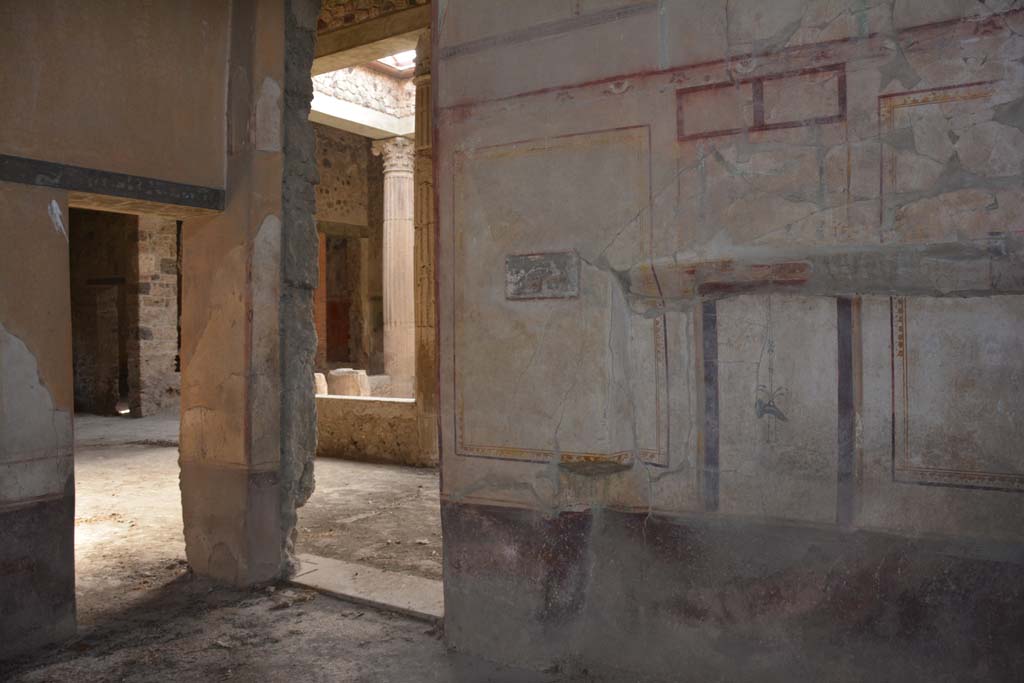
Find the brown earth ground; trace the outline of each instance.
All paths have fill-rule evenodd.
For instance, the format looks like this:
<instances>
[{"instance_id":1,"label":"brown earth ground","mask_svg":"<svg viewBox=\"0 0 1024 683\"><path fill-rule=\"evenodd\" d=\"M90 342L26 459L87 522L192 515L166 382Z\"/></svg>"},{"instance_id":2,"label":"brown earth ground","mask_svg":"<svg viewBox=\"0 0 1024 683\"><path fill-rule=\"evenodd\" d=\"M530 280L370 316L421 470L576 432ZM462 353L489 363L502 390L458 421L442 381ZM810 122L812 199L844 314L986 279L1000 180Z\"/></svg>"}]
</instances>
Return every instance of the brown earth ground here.
<instances>
[{"instance_id":1,"label":"brown earth ground","mask_svg":"<svg viewBox=\"0 0 1024 683\"><path fill-rule=\"evenodd\" d=\"M438 470L362 463L320 458L315 463L316 488L310 500L299 512L297 551L374 566L383 569L441 580L441 535Z\"/></svg>"},{"instance_id":2,"label":"brown earth ground","mask_svg":"<svg viewBox=\"0 0 1024 683\"><path fill-rule=\"evenodd\" d=\"M176 447L176 416L130 421L89 416L76 420L76 566L79 634L74 640L0 665L0 681L175 681L179 680L316 681L573 681L556 672L541 673L509 669L446 650L439 627L281 584L252 590L233 590L193 577L184 559ZM437 471L319 459L316 464L317 491L300 516L300 551L440 579L440 535Z\"/></svg>"}]
</instances>

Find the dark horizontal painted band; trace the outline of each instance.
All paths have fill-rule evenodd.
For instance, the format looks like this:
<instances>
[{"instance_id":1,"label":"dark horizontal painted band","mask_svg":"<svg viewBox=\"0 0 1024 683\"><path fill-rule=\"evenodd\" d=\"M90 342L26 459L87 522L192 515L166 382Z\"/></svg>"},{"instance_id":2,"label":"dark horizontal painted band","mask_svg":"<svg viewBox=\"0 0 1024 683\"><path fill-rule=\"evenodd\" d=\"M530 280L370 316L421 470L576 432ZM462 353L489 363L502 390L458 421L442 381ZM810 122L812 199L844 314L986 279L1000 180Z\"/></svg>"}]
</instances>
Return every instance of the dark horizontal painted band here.
<instances>
[{"instance_id":1,"label":"dark horizontal painted band","mask_svg":"<svg viewBox=\"0 0 1024 683\"><path fill-rule=\"evenodd\" d=\"M220 211L224 209L225 197L224 190L143 177L26 158L10 155L0 154L0 181L55 188L69 191L112 196L172 205L178 205Z\"/></svg>"}]
</instances>

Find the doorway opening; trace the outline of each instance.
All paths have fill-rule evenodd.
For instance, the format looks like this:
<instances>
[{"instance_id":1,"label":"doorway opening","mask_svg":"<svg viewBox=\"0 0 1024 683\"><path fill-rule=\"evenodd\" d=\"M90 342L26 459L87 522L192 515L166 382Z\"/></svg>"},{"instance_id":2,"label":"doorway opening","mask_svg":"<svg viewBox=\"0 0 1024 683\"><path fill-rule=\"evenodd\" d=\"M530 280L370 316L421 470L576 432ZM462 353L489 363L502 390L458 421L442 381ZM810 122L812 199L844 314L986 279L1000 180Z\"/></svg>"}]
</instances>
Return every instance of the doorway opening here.
<instances>
[{"instance_id":1,"label":"doorway opening","mask_svg":"<svg viewBox=\"0 0 1024 683\"><path fill-rule=\"evenodd\" d=\"M430 84L417 75L417 40L423 50L426 29L388 43L389 50L370 59L320 73L314 62L312 120L315 129L320 183L317 189L316 220L320 238L320 282L315 296L318 439L315 492L299 513L297 551L301 565L296 582L349 598L386 606L433 620L442 616L440 499L435 450L425 449L420 429L422 374L431 368L418 366L418 335L424 335L420 276L432 278L432 266L424 273L423 231L415 218L422 215L424 195L417 186L417 162L431 152L416 143L423 135L423 119L416 110Z\"/></svg>"},{"instance_id":2,"label":"doorway opening","mask_svg":"<svg viewBox=\"0 0 1024 683\"><path fill-rule=\"evenodd\" d=\"M71 208L68 222L72 323L75 450L75 554L78 621L83 628L111 619L152 587L165 584L186 571L178 475L180 309L180 222L172 218Z\"/></svg>"}]
</instances>

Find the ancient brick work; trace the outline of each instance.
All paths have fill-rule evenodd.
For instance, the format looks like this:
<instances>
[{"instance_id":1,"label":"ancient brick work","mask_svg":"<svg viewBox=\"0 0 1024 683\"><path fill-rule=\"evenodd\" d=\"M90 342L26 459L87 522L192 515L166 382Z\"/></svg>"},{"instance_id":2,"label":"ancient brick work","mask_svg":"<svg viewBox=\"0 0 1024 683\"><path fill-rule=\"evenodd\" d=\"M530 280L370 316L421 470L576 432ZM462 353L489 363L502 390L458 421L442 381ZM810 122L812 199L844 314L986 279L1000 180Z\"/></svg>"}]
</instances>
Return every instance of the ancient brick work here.
<instances>
[{"instance_id":1,"label":"ancient brick work","mask_svg":"<svg viewBox=\"0 0 1024 683\"><path fill-rule=\"evenodd\" d=\"M316 153L320 182L316 187L316 216L318 220L338 222L358 226L366 226L368 209L368 166L370 161L369 140L359 135L317 124L312 124L316 134Z\"/></svg>"}]
</instances>

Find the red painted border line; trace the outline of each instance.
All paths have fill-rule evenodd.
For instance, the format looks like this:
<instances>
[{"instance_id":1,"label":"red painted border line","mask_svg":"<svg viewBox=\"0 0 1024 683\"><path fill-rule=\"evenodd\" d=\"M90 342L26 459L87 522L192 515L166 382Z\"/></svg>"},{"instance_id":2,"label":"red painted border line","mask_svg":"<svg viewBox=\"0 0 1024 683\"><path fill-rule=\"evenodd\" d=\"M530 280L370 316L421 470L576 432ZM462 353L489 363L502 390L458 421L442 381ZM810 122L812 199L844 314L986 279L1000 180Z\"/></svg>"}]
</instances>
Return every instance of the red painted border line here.
<instances>
[{"instance_id":1,"label":"red painted border line","mask_svg":"<svg viewBox=\"0 0 1024 683\"><path fill-rule=\"evenodd\" d=\"M436 107L438 112L457 111L487 104L493 104L523 98L559 92L565 92L634 78L659 76L680 73L696 69L741 62L756 58L768 58L781 57L801 52L818 52L833 46L870 41L884 35L877 32L873 32L863 36L851 36L808 44L804 44L783 48L775 52L737 54L717 59L678 65L663 69L656 69L620 74L574 83L550 86L503 96ZM919 25L898 30L895 35L905 35L949 26L966 25L978 25L991 22L998 19L1024 13L1024 7L993 15L982 17L967 17Z\"/></svg>"},{"instance_id":2,"label":"red painted border line","mask_svg":"<svg viewBox=\"0 0 1024 683\"><path fill-rule=\"evenodd\" d=\"M733 81L725 81L704 85L677 89L677 138L680 142L735 135L745 132L760 132L842 122L846 120L846 63L838 63L823 66L792 70ZM836 73L837 96L836 103L837 114L807 119L774 123L767 123L764 99L764 82L810 75ZM753 108L753 126L685 134L684 121L685 110L682 102L683 98L700 92L738 86L751 85Z\"/></svg>"}]
</instances>

